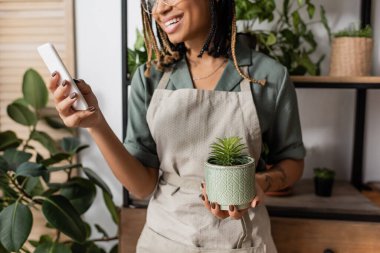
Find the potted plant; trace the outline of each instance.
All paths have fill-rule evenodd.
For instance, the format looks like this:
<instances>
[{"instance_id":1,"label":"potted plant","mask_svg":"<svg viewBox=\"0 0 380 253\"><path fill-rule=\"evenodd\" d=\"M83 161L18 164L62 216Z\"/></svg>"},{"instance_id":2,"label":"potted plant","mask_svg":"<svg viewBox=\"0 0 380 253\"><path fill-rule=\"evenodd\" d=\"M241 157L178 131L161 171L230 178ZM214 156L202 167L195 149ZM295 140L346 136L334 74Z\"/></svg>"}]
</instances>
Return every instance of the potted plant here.
<instances>
[{"instance_id":1,"label":"potted plant","mask_svg":"<svg viewBox=\"0 0 380 253\"><path fill-rule=\"evenodd\" d=\"M314 178L315 190L315 194L319 196L327 197L331 196L335 175L335 171L332 170L328 168L314 168Z\"/></svg>"},{"instance_id":2,"label":"potted plant","mask_svg":"<svg viewBox=\"0 0 380 253\"><path fill-rule=\"evenodd\" d=\"M96 186L102 190L104 200L114 222L118 224L119 217L118 210L112 199L112 194L109 188L101 178L92 170L77 162L75 156L89 146L81 145L78 139L74 137L66 137L58 141L54 140L50 135L40 129L42 121L46 121L52 128L64 128L65 126L54 117L46 115L48 98L48 91L40 75L35 70L29 69L25 74L23 80L23 97L12 102L7 108L7 112L10 118L29 129L29 135L24 139L18 137L16 133L11 130L0 132L0 253L17 252L45 252L76 253L91 252L98 253L106 252L94 242L117 240L117 236L110 237L105 230L95 223L95 227L102 236L101 238L91 239L91 226L80 217L91 207L96 196ZM29 238L32 228L37 225L41 227L34 219L36 213L44 217L46 226L51 232L43 235L36 241ZM63 173L65 180L60 182L55 182L50 179L55 173ZM74 171L83 172L88 178L78 177ZM117 252L117 245L110 251ZM45 150L35 148L41 145Z\"/></svg>"},{"instance_id":3,"label":"potted plant","mask_svg":"<svg viewBox=\"0 0 380 253\"><path fill-rule=\"evenodd\" d=\"M330 76L366 76L370 75L372 66L372 58L373 40L372 38L373 34L370 26L360 29L356 29L354 25L349 28L338 32L334 34L332 44L330 67Z\"/></svg>"},{"instance_id":4,"label":"potted plant","mask_svg":"<svg viewBox=\"0 0 380 253\"><path fill-rule=\"evenodd\" d=\"M319 7L319 19L315 19L316 7L311 0L303 0L295 1L285 0L282 5L282 9L277 8L275 0L258 0L254 1L240 0L236 0L236 14L239 25L239 31L251 34L255 41L257 50L267 54L282 63L288 70L291 75L320 75L320 66L325 57L323 54L314 62L310 56L316 52L318 45L315 39L314 34L310 28L311 25L320 24L325 28L330 39L330 30L323 6ZM256 29L254 26L258 23L263 23L264 21L273 26L269 29Z\"/></svg>"},{"instance_id":5,"label":"potted plant","mask_svg":"<svg viewBox=\"0 0 380 253\"><path fill-rule=\"evenodd\" d=\"M210 145L211 150L209 158L205 163L205 172L206 190L209 201L218 203L222 210L228 210L230 205L234 205L239 209L243 209L249 207L256 194L255 187L255 162L253 158L243 152L247 147L241 143L241 138L237 137L226 137L224 138L218 138L216 142Z\"/></svg>"}]
</instances>

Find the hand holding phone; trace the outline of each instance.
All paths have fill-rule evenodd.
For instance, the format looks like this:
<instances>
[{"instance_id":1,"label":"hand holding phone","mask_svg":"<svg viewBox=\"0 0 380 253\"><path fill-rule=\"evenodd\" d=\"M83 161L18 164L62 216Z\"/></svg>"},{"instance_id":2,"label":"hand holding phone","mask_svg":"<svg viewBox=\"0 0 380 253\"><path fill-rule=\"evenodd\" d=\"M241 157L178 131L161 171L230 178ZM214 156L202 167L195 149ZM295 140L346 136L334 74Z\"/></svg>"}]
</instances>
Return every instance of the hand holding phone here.
<instances>
[{"instance_id":1,"label":"hand holding phone","mask_svg":"<svg viewBox=\"0 0 380 253\"><path fill-rule=\"evenodd\" d=\"M71 85L70 94L74 92L77 93L78 98L73 105L74 110L88 110L88 105L80 91L67 70L54 46L50 43L46 43L38 47L38 52L48 68L51 74L56 71L59 73L60 77L59 84L66 80L70 82Z\"/></svg>"}]
</instances>

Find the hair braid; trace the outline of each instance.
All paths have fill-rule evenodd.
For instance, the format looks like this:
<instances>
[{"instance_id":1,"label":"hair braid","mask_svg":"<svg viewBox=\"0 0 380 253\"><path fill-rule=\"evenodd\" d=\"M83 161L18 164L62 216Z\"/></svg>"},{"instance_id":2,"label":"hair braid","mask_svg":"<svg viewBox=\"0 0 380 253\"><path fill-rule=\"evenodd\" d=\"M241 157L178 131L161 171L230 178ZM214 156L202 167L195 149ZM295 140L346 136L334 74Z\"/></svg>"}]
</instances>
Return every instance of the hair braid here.
<instances>
[{"instance_id":1,"label":"hair braid","mask_svg":"<svg viewBox=\"0 0 380 253\"><path fill-rule=\"evenodd\" d=\"M198 56L200 59L204 53L204 52L209 50L210 44L213 39L215 36L217 29L217 20L218 22L217 14L217 10L215 0L209 0L210 4L210 8L211 20L212 24L211 25L211 29L205 43L200 52Z\"/></svg>"},{"instance_id":2,"label":"hair braid","mask_svg":"<svg viewBox=\"0 0 380 253\"><path fill-rule=\"evenodd\" d=\"M241 69L239 68L237 60L235 48L236 48L237 26L236 28L236 17L235 8L233 8L232 13L232 28L231 35L231 52L234 64L235 67L241 77L248 80L253 83L256 83L263 86L266 84L266 80L258 80L251 78L247 74L243 73ZM234 0L230 0L232 1L233 4L234 2Z\"/></svg>"},{"instance_id":3,"label":"hair braid","mask_svg":"<svg viewBox=\"0 0 380 253\"><path fill-rule=\"evenodd\" d=\"M148 57L146 63L146 69L144 73L145 77L149 77L150 76L152 60L152 48L151 39L149 35L148 34L148 30L147 26L148 24L146 12L141 7L141 11L143 22L143 34L145 46L146 46L147 54Z\"/></svg>"}]
</instances>

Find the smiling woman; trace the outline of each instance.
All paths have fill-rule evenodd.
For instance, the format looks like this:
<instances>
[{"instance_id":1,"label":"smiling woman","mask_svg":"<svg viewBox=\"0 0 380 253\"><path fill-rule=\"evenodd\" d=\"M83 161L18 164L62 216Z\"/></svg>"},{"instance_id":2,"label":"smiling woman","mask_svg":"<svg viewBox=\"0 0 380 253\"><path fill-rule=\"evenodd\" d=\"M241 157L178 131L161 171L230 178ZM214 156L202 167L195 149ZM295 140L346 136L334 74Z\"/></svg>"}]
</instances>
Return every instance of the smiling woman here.
<instances>
[{"instance_id":1,"label":"smiling woman","mask_svg":"<svg viewBox=\"0 0 380 253\"><path fill-rule=\"evenodd\" d=\"M69 87L56 84L60 76L52 77L49 87L55 98L55 103L62 119L69 126L86 128L95 141L111 169L123 185L135 196L142 199L150 197L146 223L137 246L137 253L158 252L216 252L220 253L239 252L277 252L271 236L269 217L263 202L263 191L273 191L294 184L301 176L305 151L302 140L295 92L285 68L273 60L253 50L236 32L235 0L187 0L169 1L141 1L145 43L148 55L147 63L140 66L132 78L128 109L128 131L124 143L120 142L109 126L90 87L83 81L78 85L86 100L95 109L91 111L75 111L70 108L76 98L67 94ZM237 135L247 147L247 153L255 159L256 169L261 172L255 174L256 185L254 191L258 194L248 203L248 208L241 210L234 204L229 205L227 210L221 210L220 203L209 203L205 190L203 165L209 155L208 147L215 139ZM259 164L263 139L269 147L268 161L273 165L271 169L263 171Z\"/></svg>"}]
</instances>

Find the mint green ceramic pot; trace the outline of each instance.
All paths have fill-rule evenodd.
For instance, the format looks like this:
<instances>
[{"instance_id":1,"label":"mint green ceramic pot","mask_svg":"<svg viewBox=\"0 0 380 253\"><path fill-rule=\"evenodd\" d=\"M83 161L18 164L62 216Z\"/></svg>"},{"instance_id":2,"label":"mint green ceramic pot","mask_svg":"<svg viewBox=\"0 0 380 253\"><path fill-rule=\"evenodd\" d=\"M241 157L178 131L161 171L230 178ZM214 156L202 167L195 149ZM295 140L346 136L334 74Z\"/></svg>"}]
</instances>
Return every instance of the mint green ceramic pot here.
<instances>
[{"instance_id":1,"label":"mint green ceramic pot","mask_svg":"<svg viewBox=\"0 0 380 253\"><path fill-rule=\"evenodd\" d=\"M221 210L228 210L230 205L235 205L239 209L243 209L249 207L256 194L255 185L255 163L254 158L248 157L249 161L248 164L232 166L224 166L216 165L205 162L205 179L207 196L209 201L218 203L221 207Z\"/></svg>"}]
</instances>

